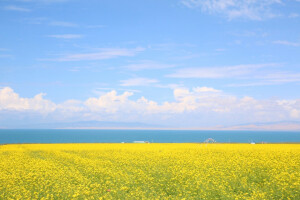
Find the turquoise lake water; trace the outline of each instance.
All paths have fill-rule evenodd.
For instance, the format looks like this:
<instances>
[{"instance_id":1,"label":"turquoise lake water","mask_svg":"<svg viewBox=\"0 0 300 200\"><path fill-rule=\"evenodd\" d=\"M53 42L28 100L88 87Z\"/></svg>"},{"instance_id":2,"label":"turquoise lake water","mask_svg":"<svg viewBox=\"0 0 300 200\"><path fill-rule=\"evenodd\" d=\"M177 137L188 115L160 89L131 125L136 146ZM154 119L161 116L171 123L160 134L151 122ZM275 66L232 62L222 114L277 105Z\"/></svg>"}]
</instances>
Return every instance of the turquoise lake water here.
<instances>
[{"instance_id":1,"label":"turquoise lake water","mask_svg":"<svg viewBox=\"0 0 300 200\"><path fill-rule=\"evenodd\" d=\"M0 144L21 143L115 143L139 141L146 141L158 143L192 143L203 142L208 138L212 138L218 142L243 143L249 143L253 142L258 143L262 142L271 143L278 143L287 142L291 143L296 142L300 143L300 132L282 131L208 131L174 130L52 130L54 129L48 130L45 129L41 130L22 130L18 129L14 130L8 130L2 129L0 132Z\"/></svg>"}]
</instances>

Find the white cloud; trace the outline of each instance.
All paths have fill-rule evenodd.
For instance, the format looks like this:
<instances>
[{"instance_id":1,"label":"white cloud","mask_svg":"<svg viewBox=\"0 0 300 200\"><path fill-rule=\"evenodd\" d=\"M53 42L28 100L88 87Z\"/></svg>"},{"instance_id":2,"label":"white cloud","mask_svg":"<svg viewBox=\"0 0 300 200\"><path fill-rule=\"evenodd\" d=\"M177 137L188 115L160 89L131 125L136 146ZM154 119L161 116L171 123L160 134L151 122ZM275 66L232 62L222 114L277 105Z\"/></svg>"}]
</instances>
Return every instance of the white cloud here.
<instances>
[{"instance_id":1,"label":"white cloud","mask_svg":"<svg viewBox=\"0 0 300 200\"><path fill-rule=\"evenodd\" d=\"M143 62L131 64L124 66L124 68L135 71L146 70L152 70L165 69L175 67L175 65L168 64L164 64L151 61L141 61Z\"/></svg>"},{"instance_id":2,"label":"white cloud","mask_svg":"<svg viewBox=\"0 0 300 200\"><path fill-rule=\"evenodd\" d=\"M146 86L154 83L158 83L158 80L154 79L144 78L131 78L133 79L121 80L121 86Z\"/></svg>"},{"instance_id":3,"label":"white cloud","mask_svg":"<svg viewBox=\"0 0 300 200\"><path fill-rule=\"evenodd\" d=\"M84 36L77 34L62 34L60 35L48 35L48 37L56 38L61 39L74 39L81 38Z\"/></svg>"},{"instance_id":4,"label":"white cloud","mask_svg":"<svg viewBox=\"0 0 300 200\"><path fill-rule=\"evenodd\" d=\"M200 87L196 87L198 88L193 88L193 90L191 91L187 89L183 88L175 89L174 92L174 97L176 101L177 99L176 107L181 109L178 110L185 111L192 111L201 110L205 112L207 111L220 112L229 112L232 105L236 103L237 97L222 94L221 91L213 89L214 88Z\"/></svg>"},{"instance_id":5,"label":"white cloud","mask_svg":"<svg viewBox=\"0 0 300 200\"><path fill-rule=\"evenodd\" d=\"M264 31L261 29L255 29L251 30L235 31L237 30L228 32L230 35L236 36L240 38L241 37L264 37L268 36L268 33Z\"/></svg>"},{"instance_id":6,"label":"white cloud","mask_svg":"<svg viewBox=\"0 0 300 200\"><path fill-rule=\"evenodd\" d=\"M267 73L264 73L260 75L253 76L252 79L256 78L256 81L254 82L247 83L229 84L226 86L233 87L243 87L254 86L271 85L275 85L293 82L300 82L300 73L290 72L271 72Z\"/></svg>"},{"instance_id":7,"label":"white cloud","mask_svg":"<svg viewBox=\"0 0 300 200\"><path fill-rule=\"evenodd\" d=\"M8 87L4 87L4 88L0 90L0 110L5 110L26 111L37 111L43 113L53 112L56 108L56 104L48 100L43 99L44 93L41 93L36 95L32 98L22 98L10 88Z\"/></svg>"},{"instance_id":8,"label":"white cloud","mask_svg":"<svg viewBox=\"0 0 300 200\"><path fill-rule=\"evenodd\" d=\"M119 48L103 48L96 52L91 53L71 54L65 55L59 58L53 59L51 60L56 61L73 61L92 60L101 60L114 58L124 56L134 56L138 53L144 50L144 48L138 47L133 49Z\"/></svg>"},{"instance_id":9,"label":"white cloud","mask_svg":"<svg viewBox=\"0 0 300 200\"><path fill-rule=\"evenodd\" d=\"M54 26L69 27L78 27L78 25L74 23L61 21L53 21L49 23L49 25Z\"/></svg>"},{"instance_id":10,"label":"white cloud","mask_svg":"<svg viewBox=\"0 0 300 200\"><path fill-rule=\"evenodd\" d=\"M172 121L179 119L185 119L180 122L172 123L175 125L184 125L191 122L193 126L197 126L203 122L221 125L241 123L268 122L294 120L300 120L300 99L288 100L280 99L282 100L270 99L260 100L247 96L240 98L236 96L227 94L219 90L207 87L197 87L190 90L186 88L177 88L173 90L174 100L160 103L148 99L143 96L135 100L132 99L133 92L124 91L121 95L114 90L102 94L98 97L89 98L84 101L72 100L68 100L62 103L58 104L43 98L44 94L42 93L30 98L22 98L9 87L5 87L0 90L0 115L9 111L17 112L17 116L22 116L22 112L47 114L46 116L58 119L87 120L107 120L141 122L145 119L150 123Z\"/></svg>"},{"instance_id":11,"label":"white cloud","mask_svg":"<svg viewBox=\"0 0 300 200\"><path fill-rule=\"evenodd\" d=\"M272 5L281 4L281 0L180 0L184 5L190 8L201 8L202 11L207 12L211 14L220 14L225 15L228 19L241 18L245 18L253 20L260 20L276 16L272 10Z\"/></svg>"},{"instance_id":12,"label":"white cloud","mask_svg":"<svg viewBox=\"0 0 300 200\"><path fill-rule=\"evenodd\" d=\"M284 40L276 40L278 41L273 41L274 44L284 45L288 46L292 46L296 47L300 46L300 43L296 42L292 42Z\"/></svg>"},{"instance_id":13,"label":"white cloud","mask_svg":"<svg viewBox=\"0 0 300 200\"><path fill-rule=\"evenodd\" d=\"M278 72L274 73L271 73L265 74L257 78L259 78L263 80L268 83L282 83L295 82L299 82L300 80L300 73L290 72Z\"/></svg>"},{"instance_id":14,"label":"white cloud","mask_svg":"<svg viewBox=\"0 0 300 200\"><path fill-rule=\"evenodd\" d=\"M131 92L124 92L123 94L118 96L116 91L114 90L112 91L107 93L103 95L98 98L90 98L86 100L84 104L92 111L102 111L110 113L115 113L118 111L126 109L127 109L129 105L130 107L131 101L127 99L134 94Z\"/></svg>"},{"instance_id":15,"label":"white cloud","mask_svg":"<svg viewBox=\"0 0 300 200\"><path fill-rule=\"evenodd\" d=\"M70 100L68 100L62 103L57 105L57 109L62 111L65 112L77 112L84 111L85 108L84 107L81 101L72 99Z\"/></svg>"},{"instance_id":16,"label":"white cloud","mask_svg":"<svg viewBox=\"0 0 300 200\"><path fill-rule=\"evenodd\" d=\"M158 88L165 88L174 89L183 87L183 85L181 84L154 84L156 85L152 85Z\"/></svg>"},{"instance_id":17,"label":"white cloud","mask_svg":"<svg viewBox=\"0 0 300 200\"><path fill-rule=\"evenodd\" d=\"M280 64L272 63L267 64L240 65L223 67L210 67L188 68L177 69L174 73L166 75L167 77L178 78L195 78L218 79L236 79L243 80L243 82L227 84L226 86L231 87L244 87L266 85L276 85L294 82L300 82L300 73L296 71L283 71L277 68L282 65Z\"/></svg>"},{"instance_id":18,"label":"white cloud","mask_svg":"<svg viewBox=\"0 0 300 200\"><path fill-rule=\"evenodd\" d=\"M238 65L234 66L218 67L209 67L189 68L185 68L179 69L172 74L167 75L167 77L180 78L224 78L239 77L244 76L250 74L254 72L258 69L271 66L273 66L276 64L250 64L248 65Z\"/></svg>"},{"instance_id":19,"label":"white cloud","mask_svg":"<svg viewBox=\"0 0 300 200\"><path fill-rule=\"evenodd\" d=\"M197 87L193 89L194 91L199 92L220 92L220 90L217 90L213 88L205 87Z\"/></svg>"},{"instance_id":20,"label":"white cloud","mask_svg":"<svg viewBox=\"0 0 300 200\"><path fill-rule=\"evenodd\" d=\"M295 13L291 13L291 15L290 13L288 17L291 18L298 18L299 16L299 14Z\"/></svg>"},{"instance_id":21,"label":"white cloud","mask_svg":"<svg viewBox=\"0 0 300 200\"><path fill-rule=\"evenodd\" d=\"M26 12L30 12L31 10L27 8L17 6L13 5L7 5L9 6L5 6L4 9L6 10L13 11Z\"/></svg>"}]
</instances>

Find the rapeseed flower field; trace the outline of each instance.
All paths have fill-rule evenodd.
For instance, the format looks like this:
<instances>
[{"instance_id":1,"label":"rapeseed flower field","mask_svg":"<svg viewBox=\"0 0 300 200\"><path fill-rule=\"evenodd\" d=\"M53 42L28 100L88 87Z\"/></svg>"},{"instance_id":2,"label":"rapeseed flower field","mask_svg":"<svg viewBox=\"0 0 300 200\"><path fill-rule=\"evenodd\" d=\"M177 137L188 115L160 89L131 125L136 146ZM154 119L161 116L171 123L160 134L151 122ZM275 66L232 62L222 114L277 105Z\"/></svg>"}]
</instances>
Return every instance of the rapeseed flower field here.
<instances>
[{"instance_id":1,"label":"rapeseed flower field","mask_svg":"<svg viewBox=\"0 0 300 200\"><path fill-rule=\"evenodd\" d=\"M248 144L21 144L19 145L0 145L0 199L131 199L300 199L300 144L258 144L254 145Z\"/></svg>"}]
</instances>

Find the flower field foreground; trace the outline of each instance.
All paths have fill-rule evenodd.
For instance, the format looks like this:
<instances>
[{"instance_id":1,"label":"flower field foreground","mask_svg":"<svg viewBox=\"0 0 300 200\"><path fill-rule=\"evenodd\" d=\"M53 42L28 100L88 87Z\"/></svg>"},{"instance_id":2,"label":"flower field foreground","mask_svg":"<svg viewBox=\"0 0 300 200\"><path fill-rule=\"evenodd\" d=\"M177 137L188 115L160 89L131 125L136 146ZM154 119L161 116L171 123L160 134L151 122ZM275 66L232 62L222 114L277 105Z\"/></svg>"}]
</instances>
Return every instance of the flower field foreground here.
<instances>
[{"instance_id":1,"label":"flower field foreground","mask_svg":"<svg viewBox=\"0 0 300 200\"><path fill-rule=\"evenodd\" d=\"M258 144L254 145L248 144L22 144L20 145L0 145L0 199L300 199L300 144Z\"/></svg>"}]
</instances>

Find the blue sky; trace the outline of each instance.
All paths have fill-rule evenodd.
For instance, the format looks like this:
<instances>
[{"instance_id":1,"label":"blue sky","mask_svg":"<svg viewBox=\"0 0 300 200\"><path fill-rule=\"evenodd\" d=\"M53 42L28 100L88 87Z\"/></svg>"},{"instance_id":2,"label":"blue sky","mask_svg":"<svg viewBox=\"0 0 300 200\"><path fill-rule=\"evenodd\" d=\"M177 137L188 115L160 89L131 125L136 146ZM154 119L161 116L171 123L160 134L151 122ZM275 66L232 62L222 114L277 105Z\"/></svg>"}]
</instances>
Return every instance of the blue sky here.
<instances>
[{"instance_id":1,"label":"blue sky","mask_svg":"<svg viewBox=\"0 0 300 200\"><path fill-rule=\"evenodd\" d=\"M266 123L286 121L300 121L300 1L296 0L206 0L140 1L92 0L88 1L76 0L1 0L0 5L0 127L6 127L12 124L52 122L53 123L94 120L98 121L137 122L152 124L159 126L192 128L199 127L233 126L239 124Z\"/></svg>"}]
</instances>

